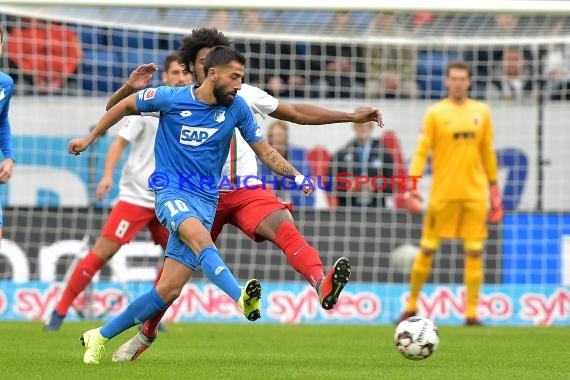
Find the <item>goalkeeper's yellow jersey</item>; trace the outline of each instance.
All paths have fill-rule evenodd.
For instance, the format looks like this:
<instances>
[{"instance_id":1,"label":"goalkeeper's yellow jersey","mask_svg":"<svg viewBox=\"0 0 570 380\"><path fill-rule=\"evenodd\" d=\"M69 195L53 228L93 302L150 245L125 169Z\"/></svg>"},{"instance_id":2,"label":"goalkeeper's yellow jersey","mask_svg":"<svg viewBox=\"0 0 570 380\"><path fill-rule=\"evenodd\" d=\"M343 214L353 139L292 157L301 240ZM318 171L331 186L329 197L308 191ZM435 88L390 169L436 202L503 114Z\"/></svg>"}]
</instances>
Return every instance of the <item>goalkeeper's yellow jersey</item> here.
<instances>
[{"instance_id":1,"label":"goalkeeper's yellow jersey","mask_svg":"<svg viewBox=\"0 0 570 380\"><path fill-rule=\"evenodd\" d=\"M493 130L489 107L483 103L469 98L464 104L458 104L447 98L429 107L425 115L416 151L413 157L409 172L410 175L422 175L430 152L432 156L432 180L430 196L431 201L450 200L479 200L486 199L489 187L488 181L496 181L497 175L497 160L493 145Z\"/></svg>"}]
</instances>

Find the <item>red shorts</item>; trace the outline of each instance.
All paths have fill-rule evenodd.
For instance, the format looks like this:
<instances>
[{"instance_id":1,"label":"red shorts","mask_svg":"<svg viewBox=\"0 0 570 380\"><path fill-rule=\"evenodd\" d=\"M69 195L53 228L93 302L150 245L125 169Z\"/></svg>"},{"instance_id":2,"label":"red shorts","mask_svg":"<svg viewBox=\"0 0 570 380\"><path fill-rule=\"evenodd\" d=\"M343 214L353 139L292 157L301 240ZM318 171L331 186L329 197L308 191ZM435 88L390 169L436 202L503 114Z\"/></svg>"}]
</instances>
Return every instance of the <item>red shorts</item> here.
<instances>
[{"instance_id":1,"label":"red shorts","mask_svg":"<svg viewBox=\"0 0 570 380\"><path fill-rule=\"evenodd\" d=\"M160 224L155 214L154 208L149 208L140 206L122 201L119 201L113 208L103 228L101 235L121 245L127 244L135 237L137 233L145 227L148 227L154 242L165 248L168 240L169 234L168 230Z\"/></svg>"},{"instance_id":2,"label":"red shorts","mask_svg":"<svg viewBox=\"0 0 570 380\"><path fill-rule=\"evenodd\" d=\"M265 241L265 239L255 234L255 230L262 220L275 211L285 209L292 211L292 204L288 202L282 202L273 192L268 189L264 189L260 186L255 188L242 188L234 191L226 192L219 192L219 199L214 222L211 231L212 240L215 242L224 225L229 223L235 226L241 230L251 239L257 242Z\"/></svg>"}]
</instances>

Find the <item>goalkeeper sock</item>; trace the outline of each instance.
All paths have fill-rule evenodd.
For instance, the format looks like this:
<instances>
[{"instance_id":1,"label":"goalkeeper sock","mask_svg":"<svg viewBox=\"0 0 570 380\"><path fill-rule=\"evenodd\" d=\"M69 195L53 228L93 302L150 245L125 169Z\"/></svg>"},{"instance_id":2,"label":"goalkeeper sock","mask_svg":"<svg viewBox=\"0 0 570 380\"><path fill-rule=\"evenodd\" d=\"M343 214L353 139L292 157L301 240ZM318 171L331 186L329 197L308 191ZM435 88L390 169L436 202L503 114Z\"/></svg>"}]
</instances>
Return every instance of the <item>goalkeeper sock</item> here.
<instances>
[{"instance_id":1,"label":"goalkeeper sock","mask_svg":"<svg viewBox=\"0 0 570 380\"><path fill-rule=\"evenodd\" d=\"M275 237L275 244L283 251L292 267L306 278L313 288L319 280L324 277L323 266L318 253L304 238L292 222L287 221L282 223L277 230Z\"/></svg>"},{"instance_id":2,"label":"goalkeeper sock","mask_svg":"<svg viewBox=\"0 0 570 380\"><path fill-rule=\"evenodd\" d=\"M477 308L480 290L483 280L482 259L481 255L475 256L465 255L464 280L466 288L466 311L465 316L469 319L477 319Z\"/></svg>"},{"instance_id":3,"label":"goalkeeper sock","mask_svg":"<svg viewBox=\"0 0 570 380\"><path fill-rule=\"evenodd\" d=\"M417 310L417 303L421 289L428 278L430 273L434 254L425 254L420 250L416 256L410 275L410 294L407 305L406 311L413 312Z\"/></svg>"},{"instance_id":4,"label":"goalkeeper sock","mask_svg":"<svg viewBox=\"0 0 570 380\"><path fill-rule=\"evenodd\" d=\"M210 281L216 285L227 294L235 301L237 302L241 295L241 289L232 273L226 266L215 247L210 246L203 249L198 258L200 264L203 272Z\"/></svg>"},{"instance_id":5,"label":"goalkeeper sock","mask_svg":"<svg viewBox=\"0 0 570 380\"><path fill-rule=\"evenodd\" d=\"M155 286L150 291L137 298L132 302L128 306L123 312L103 326L100 331L101 335L106 338L110 339L131 327L135 325L143 322L165 309L169 305L159 295Z\"/></svg>"},{"instance_id":6,"label":"goalkeeper sock","mask_svg":"<svg viewBox=\"0 0 570 380\"><path fill-rule=\"evenodd\" d=\"M64 290L60 300L56 306L55 310L59 315L64 316L66 315L70 307L79 294L83 291L88 284L92 281L92 278L102 267L106 263L93 252L89 252L86 257L79 261L74 270Z\"/></svg>"}]
</instances>

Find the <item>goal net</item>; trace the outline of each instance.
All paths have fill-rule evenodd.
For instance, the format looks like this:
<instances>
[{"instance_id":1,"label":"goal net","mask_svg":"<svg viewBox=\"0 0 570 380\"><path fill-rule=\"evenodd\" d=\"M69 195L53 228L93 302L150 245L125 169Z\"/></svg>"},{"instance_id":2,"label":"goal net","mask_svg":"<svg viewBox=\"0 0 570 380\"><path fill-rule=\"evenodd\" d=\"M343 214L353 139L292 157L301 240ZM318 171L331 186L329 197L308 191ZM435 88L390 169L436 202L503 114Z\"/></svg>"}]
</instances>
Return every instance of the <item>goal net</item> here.
<instances>
[{"instance_id":1,"label":"goal net","mask_svg":"<svg viewBox=\"0 0 570 380\"><path fill-rule=\"evenodd\" d=\"M195 27L214 26L225 33L247 57L246 80L284 101L306 103L349 112L365 105L381 109L386 127L371 130L393 160L390 169L397 175L404 175L411 159L426 108L446 95L443 81L447 62L464 59L472 68L472 96L488 103L492 111L499 168L499 183L507 216L499 226L490 226L485 251L485 281L479 307L480 316L491 324L568 324L570 274L570 187L567 121L570 117L570 16L559 10L535 12L437 11L387 9L343 10L236 9L168 7L164 4L155 7L53 6L0 6L0 21L6 33L0 69L15 80L15 91L11 102L10 117L17 162L11 182L0 187L0 198L4 214L4 238L0 252L0 304L0 319L45 318L46 305L52 304L73 258L82 255L94 243L119 192L116 185L103 203L96 200L94 191L101 177L106 153L117 132L115 127L85 154L77 157L66 154L68 139L85 134L104 113L106 100L139 64L153 61L161 67L165 57L178 48L181 38ZM326 271L338 256L349 256L353 269L342 310L329 315L315 310L316 297L300 275L291 268L282 252L269 242L254 243L233 226L226 226L217 243L222 256L240 280L255 277L268 284L267 309L270 321L365 322L390 323L398 317L409 291L407 283L412 260L418 249L422 219L405 213L401 191L371 194L378 207L343 206L338 193L320 189L309 199L287 190L276 190L281 197L295 203L294 218L299 229L320 253ZM461 323L464 306L462 243L454 241L442 244L420 303L420 311L443 323ZM328 176L336 154L356 136L350 123L320 126L288 125L290 159L296 154L309 176ZM103 269L95 282L132 295L147 288L162 260L160 250L153 246L147 232L143 232ZM198 318L191 307L173 321L211 317L192 295L211 291L191 284L182 297L202 313ZM424 195L429 194L431 171L429 164L419 185ZM26 303L17 297L29 293L39 294L38 305ZM259 120L267 134L274 119ZM199 270L192 283L206 283ZM152 85L160 85L160 75L156 75ZM370 165L383 166L381 158Z\"/></svg>"}]
</instances>

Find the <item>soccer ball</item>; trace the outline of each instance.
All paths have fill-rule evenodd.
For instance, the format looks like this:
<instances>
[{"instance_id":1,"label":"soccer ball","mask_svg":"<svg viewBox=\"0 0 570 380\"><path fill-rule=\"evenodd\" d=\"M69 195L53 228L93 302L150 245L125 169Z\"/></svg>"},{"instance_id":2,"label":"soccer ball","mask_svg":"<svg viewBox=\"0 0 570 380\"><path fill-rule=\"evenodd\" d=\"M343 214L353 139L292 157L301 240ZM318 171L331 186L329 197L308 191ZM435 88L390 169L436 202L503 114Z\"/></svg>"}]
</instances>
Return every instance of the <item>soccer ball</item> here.
<instances>
[{"instance_id":1,"label":"soccer ball","mask_svg":"<svg viewBox=\"0 0 570 380\"><path fill-rule=\"evenodd\" d=\"M411 317L406 320L400 322L395 331L394 340L396 346L399 352L406 358L412 360L422 360L428 358L436 349L439 342L439 334L437 326L430 319L422 317Z\"/></svg>"}]
</instances>

